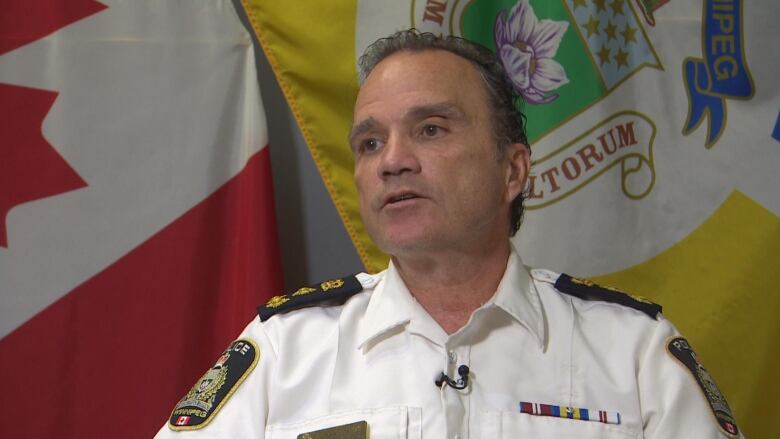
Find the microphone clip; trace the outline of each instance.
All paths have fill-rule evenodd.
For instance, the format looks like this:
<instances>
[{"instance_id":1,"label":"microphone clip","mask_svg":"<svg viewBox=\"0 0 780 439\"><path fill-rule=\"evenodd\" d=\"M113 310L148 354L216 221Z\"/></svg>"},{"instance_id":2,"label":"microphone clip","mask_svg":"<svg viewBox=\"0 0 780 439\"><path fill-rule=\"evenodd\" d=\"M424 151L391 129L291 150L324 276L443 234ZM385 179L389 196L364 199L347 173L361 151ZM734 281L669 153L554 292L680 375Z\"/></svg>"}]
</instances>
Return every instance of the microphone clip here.
<instances>
[{"instance_id":1,"label":"microphone clip","mask_svg":"<svg viewBox=\"0 0 780 439\"><path fill-rule=\"evenodd\" d=\"M464 389L468 386L469 376L469 368L465 365L460 365L457 370L460 377L457 381L454 380L442 372L438 379L435 380L435 385L441 388L445 384L446 384L454 389L460 390Z\"/></svg>"}]
</instances>

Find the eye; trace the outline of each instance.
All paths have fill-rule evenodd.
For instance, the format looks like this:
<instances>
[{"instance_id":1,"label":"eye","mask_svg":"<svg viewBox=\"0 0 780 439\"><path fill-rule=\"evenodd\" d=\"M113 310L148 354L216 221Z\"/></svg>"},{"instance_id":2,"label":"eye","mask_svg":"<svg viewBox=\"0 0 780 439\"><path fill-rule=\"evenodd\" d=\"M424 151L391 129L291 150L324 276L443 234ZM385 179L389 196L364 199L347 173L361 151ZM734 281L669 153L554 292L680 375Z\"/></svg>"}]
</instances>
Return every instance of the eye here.
<instances>
[{"instance_id":1,"label":"eye","mask_svg":"<svg viewBox=\"0 0 780 439\"><path fill-rule=\"evenodd\" d=\"M441 127L434 125L428 124L423 127L423 129L422 134L427 137L434 137L438 135L441 131Z\"/></svg>"},{"instance_id":2,"label":"eye","mask_svg":"<svg viewBox=\"0 0 780 439\"><path fill-rule=\"evenodd\" d=\"M425 125L423 128L423 135L429 137L433 137L437 135L441 129L435 125Z\"/></svg>"},{"instance_id":3,"label":"eye","mask_svg":"<svg viewBox=\"0 0 780 439\"><path fill-rule=\"evenodd\" d=\"M360 152L373 152L381 148L382 144L380 140L376 138L368 138L360 141Z\"/></svg>"}]
</instances>

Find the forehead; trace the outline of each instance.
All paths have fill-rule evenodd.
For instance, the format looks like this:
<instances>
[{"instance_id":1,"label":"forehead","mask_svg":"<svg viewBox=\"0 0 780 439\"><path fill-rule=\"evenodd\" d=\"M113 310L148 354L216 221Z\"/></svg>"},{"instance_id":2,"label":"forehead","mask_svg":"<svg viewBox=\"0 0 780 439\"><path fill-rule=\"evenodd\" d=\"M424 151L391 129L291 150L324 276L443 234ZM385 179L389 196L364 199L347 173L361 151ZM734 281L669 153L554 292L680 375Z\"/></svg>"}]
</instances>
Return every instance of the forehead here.
<instances>
[{"instance_id":1,"label":"forehead","mask_svg":"<svg viewBox=\"0 0 780 439\"><path fill-rule=\"evenodd\" d=\"M425 50L416 52L402 51L389 56L376 65L361 87L355 106L355 121L363 117L375 117L375 113L386 114L390 110L447 101L453 103L467 113L481 113L488 105L488 93L483 80L474 65L466 59L444 50Z\"/></svg>"}]
</instances>

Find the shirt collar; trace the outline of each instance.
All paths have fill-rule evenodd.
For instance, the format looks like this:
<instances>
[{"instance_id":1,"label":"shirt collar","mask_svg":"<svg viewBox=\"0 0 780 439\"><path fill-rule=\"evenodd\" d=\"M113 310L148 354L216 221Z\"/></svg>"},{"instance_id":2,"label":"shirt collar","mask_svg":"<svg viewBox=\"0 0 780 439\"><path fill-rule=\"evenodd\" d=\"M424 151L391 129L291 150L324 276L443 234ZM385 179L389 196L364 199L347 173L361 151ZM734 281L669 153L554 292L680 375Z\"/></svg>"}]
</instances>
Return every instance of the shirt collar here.
<instances>
[{"instance_id":1,"label":"shirt collar","mask_svg":"<svg viewBox=\"0 0 780 439\"><path fill-rule=\"evenodd\" d=\"M391 261L389 266L371 296L364 316L358 328L358 347L365 349L374 341L379 342L379 336L405 325L410 332L418 333L443 346L448 336L413 297ZM505 272L494 296L482 308L493 306L502 309L528 330L538 342L539 347L543 349L546 339L546 333L541 300L528 270L522 262L513 245Z\"/></svg>"},{"instance_id":2,"label":"shirt collar","mask_svg":"<svg viewBox=\"0 0 780 439\"><path fill-rule=\"evenodd\" d=\"M544 348L547 336L544 315L540 297L535 285L526 266L524 266L520 257L513 245L506 270L494 296L485 306L492 304L502 309L528 330L536 339L540 349Z\"/></svg>"},{"instance_id":3,"label":"shirt collar","mask_svg":"<svg viewBox=\"0 0 780 439\"><path fill-rule=\"evenodd\" d=\"M427 337L438 343L442 344L446 341L447 335L410 293L394 265L391 261L381 280L377 285L369 301L365 314L359 327L358 342L358 347L364 348L381 336L400 326L407 325L409 330Z\"/></svg>"}]
</instances>

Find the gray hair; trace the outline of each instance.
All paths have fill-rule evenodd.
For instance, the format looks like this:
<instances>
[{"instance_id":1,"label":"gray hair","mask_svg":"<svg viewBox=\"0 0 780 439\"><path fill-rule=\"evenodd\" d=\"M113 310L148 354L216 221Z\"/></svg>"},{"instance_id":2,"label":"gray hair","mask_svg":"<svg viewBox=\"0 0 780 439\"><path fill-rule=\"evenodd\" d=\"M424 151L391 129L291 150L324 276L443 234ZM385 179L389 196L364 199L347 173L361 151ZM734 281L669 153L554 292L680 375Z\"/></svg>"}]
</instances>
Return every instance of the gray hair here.
<instances>
[{"instance_id":1,"label":"gray hair","mask_svg":"<svg viewBox=\"0 0 780 439\"><path fill-rule=\"evenodd\" d=\"M468 60L476 69L485 84L493 111L494 130L499 153L502 153L507 145L515 143L529 144L525 127L526 117L519 108L524 102L513 86L500 59L491 51L483 46L465 39L453 36L440 37L428 32L421 33L415 29L397 31L388 37L377 40L368 47L358 61L359 75L359 82L361 86L371 72L382 60L398 52L419 52L429 50L444 50ZM514 236L521 224L524 211L524 201L528 193L524 190L512 202L510 212L510 236Z\"/></svg>"}]
</instances>

